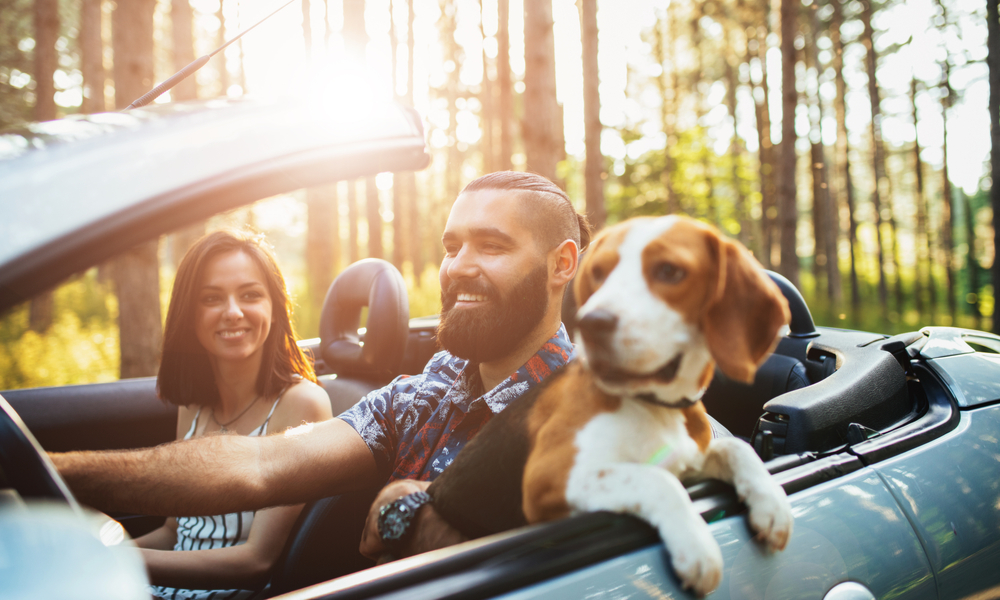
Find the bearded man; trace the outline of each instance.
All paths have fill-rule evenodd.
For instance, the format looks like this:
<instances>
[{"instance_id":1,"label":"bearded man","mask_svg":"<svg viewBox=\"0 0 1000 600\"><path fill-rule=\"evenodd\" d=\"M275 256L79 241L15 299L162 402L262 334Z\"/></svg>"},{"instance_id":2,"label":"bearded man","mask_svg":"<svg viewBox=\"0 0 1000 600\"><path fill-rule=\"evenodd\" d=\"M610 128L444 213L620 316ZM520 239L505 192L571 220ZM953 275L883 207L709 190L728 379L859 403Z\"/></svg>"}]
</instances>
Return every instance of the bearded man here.
<instances>
[{"instance_id":1,"label":"bearded man","mask_svg":"<svg viewBox=\"0 0 1000 600\"><path fill-rule=\"evenodd\" d=\"M437 338L444 350L435 355L420 375L399 378L368 395L338 418L270 437L212 436L137 451L53 454L53 461L80 501L103 510L159 515L221 514L298 503L387 484L372 507L361 550L374 558L387 550L402 556L462 540L426 504L422 491L491 417L573 357L573 347L560 320L563 292L576 273L579 252L588 244L591 232L584 216L576 214L566 194L547 179L530 173L498 172L470 182L454 203L442 239L445 253L440 272L443 309ZM378 528L378 515L395 510L419 512L419 518L387 532Z\"/></svg>"}]
</instances>

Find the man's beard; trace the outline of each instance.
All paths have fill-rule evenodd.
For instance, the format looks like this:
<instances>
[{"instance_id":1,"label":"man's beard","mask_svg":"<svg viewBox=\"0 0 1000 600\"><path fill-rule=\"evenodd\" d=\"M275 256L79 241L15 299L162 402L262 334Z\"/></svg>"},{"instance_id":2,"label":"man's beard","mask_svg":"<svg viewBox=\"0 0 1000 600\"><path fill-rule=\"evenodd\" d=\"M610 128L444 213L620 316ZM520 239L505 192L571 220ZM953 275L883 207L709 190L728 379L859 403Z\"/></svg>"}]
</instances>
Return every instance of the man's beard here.
<instances>
[{"instance_id":1,"label":"man's beard","mask_svg":"<svg viewBox=\"0 0 1000 600\"><path fill-rule=\"evenodd\" d=\"M453 355L478 363L495 361L508 355L524 342L529 333L540 323L546 311L548 299L547 288L548 279L546 265L541 265L522 279L507 295L502 295L495 286L484 280L470 281L465 280L452 282L447 290L442 290L442 312L437 334L438 343ZM483 306L454 309L459 292L485 296L487 300Z\"/></svg>"}]
</instances>

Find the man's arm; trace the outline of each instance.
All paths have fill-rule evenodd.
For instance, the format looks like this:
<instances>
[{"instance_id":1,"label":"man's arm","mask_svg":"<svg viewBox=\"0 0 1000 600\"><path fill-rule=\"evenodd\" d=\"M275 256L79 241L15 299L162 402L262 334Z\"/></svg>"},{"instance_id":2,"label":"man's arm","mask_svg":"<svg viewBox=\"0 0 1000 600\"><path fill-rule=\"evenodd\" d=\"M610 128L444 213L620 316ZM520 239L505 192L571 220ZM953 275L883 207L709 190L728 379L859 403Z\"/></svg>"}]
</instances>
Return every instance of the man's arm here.
<instances>
[{"instance_id":1,"label":"man's arm","mask_svg":"<svg viewBox=\"0 0 1000 600\"><path fill-rule=\"evenodd\" d=\"M79 501L107 512L132 512L151 515L221 514L281 505L289 505L377 485L378 477L375 461L367 445L352 427L339 418L292 429L283 434L259 438L234 435L216 435L134 451L78 452L50 455Z\"/></svg>"}]
</instances>

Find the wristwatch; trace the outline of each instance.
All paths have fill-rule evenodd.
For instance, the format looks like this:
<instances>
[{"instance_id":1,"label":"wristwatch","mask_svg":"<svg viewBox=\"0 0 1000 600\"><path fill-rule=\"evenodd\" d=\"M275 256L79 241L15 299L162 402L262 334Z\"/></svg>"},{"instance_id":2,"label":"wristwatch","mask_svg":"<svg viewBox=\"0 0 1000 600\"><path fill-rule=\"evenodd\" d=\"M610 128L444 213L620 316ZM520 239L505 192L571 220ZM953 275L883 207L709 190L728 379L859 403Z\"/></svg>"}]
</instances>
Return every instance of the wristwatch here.
<instances>
[{"instance_id":1,"label":"wristwatch","mask_svg":"<svg viewBox=\"0 0 1000 600\"><path fill-rule=\"evenodd\" d=\"M399 557L404 543L412 532L411 526L418 509L432 500L431 496L422 490L402 497L386 505L381 508L378 523L378 532L386 548L394 555Z\"/></svg>"}]
</instances>

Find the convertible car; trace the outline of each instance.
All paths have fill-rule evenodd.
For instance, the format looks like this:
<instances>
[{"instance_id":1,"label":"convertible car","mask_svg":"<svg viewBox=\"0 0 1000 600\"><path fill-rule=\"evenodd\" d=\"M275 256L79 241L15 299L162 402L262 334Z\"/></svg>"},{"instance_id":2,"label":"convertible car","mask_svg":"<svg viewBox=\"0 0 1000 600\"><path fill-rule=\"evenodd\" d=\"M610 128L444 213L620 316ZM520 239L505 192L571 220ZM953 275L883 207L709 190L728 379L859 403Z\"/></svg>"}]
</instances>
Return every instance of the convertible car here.
<instances>
[{"instance_id":1,"label":"convertible car","mask_svg":"<svg viewBox=\"0 0 1000 600\"><path fill-rule=\"evenodd\" d=\"M713 598L830 598L984 598L1000 596L1000 339L980 331L934 327L895 336L815 326L801 294L782 277L772 274L791 304L793 321L751 386L716 377L704 400L709 412L733 433L751 443L789 495L797 521L787 550L771 555L752 539L741 503L729 487L714 481L691 482L687 489L722 548L726 570ZM294 189L382 172L422 169L428 161L419 117L404 107L369 103L338 112L315 102L291 104L226 101L168 106L33 125L0 135L0 311L5 311L77 273L143 241L223 211ZM402 598L684 598L654 530L632 517L600 512L506 532L377 567L338 553L331 541L357 534L368 500L361 494L315 500L301 513L266 593L291 599ZM140 515L102 517L78 506L44 452L150 446L174 439L176 411L155 399L153 378L99 384L12 390L0 392L0 597L67 597L94 585L84 580L97 548L116 544L93 525L103 523L105 534L118 522L133 537L158 525L156 518ZM346 269L332 286L322 311L319 339L307 340L336 414L397 374L418 372L434 350L435 317L409 319L405 286L390 263L366 259ZM103 574L120 592L143 577L125 536L113 550L126 558L103 564ZM38 557L40 547L54 548L63 560ZM569 298L563 317L571 329L574 309ZM367 328L359 330L359 316L368 309Z\"/></svg>"}]
</instances>

